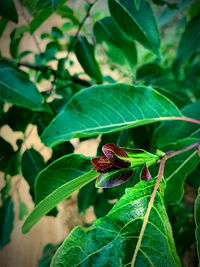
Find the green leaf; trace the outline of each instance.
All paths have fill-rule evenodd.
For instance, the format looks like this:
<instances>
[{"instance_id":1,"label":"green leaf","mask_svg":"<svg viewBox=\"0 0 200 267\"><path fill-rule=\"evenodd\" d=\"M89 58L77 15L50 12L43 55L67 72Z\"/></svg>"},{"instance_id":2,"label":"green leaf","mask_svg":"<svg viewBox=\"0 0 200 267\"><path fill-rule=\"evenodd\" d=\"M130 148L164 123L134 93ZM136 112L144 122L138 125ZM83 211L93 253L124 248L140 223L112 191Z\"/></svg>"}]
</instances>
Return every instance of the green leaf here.
<instances>
[{"instance_id":1,"label":"green leaf","mask_svg":"<svg viewBox=\"0 0 200 267\"><path fill-rule=\"evenodd\" d=\"M198 196L195 202L195 216L196 230L195 235L196 233L197 250L199 261L200 259L200 187L198 191Z\"/></svg>"},{"instance_id":2,"label":"green leaf","mask_svg":"<svg viewBox=\"0 0 200 267\"><path fill-rule=\"evenodd\" d=\"M96 39L98 43L102 43L107 54L110 59L118 64L128 66L133 71L135 66L137 62L137 51L134 42L128 39L128 38L124 33L118 26L111 17L106 17L94 24L94 32Z\"/></svg>"},{"instance_id":3,"label":"green leaf","mask_svg":"<svg viewBox=\"0 0 200 267\"><path fill-rule=\"evenodd\" d=\"M79 190L78 197L78 207L79 213L84 212L85 212L88 207L93 204L96 196L97 189L95 187L95 181L92 181Z\"/></svg>"},{"instance_id":4,"label":"green leaf","mask_svg":"<svg viewBox=\"0 0 200 267\"><path fill-rule=\"evenodd\" d=\"M174 64L174 68L175 72L177 72L177 68L179 68L181 64L191 56L200 46L200 30L199 32L200 24L200 15L199 15L195 17L194 17L186 26L185 30L181 37L181 39L179 43L176 58Z\"/></svg>"},{"instance_id":5,"label":"green leaf","mask_svg":"<svg viewBox=\"0 0 200 267\"><path fill-rule=\"evenodd\" d=\"M106 216L95 221L93 226L87 229L80 227L75 228L57 251L51 264L52 267L61 265L64 266L94 266L98 263L102 266L130 266L133 256L140 234L142 226L146 217L148 204L155 185L156 179L154 179L149 182L142 181L133 188L127 189L125 194ZM154 202L152 205L150 213L141 243L136 258L133 262L133 266L153 266L157 267L164 266L168 267L177 266L181 266L181 264L176 251L171 228L163 200L163 191L164 187L163 184L156 194Z\"/></svg>"},{"instance_id":6,"label":"green leaf","mask_svg":"<svg viewBox=\"0 0 200 267\"><path fill-rule=\"evenodd\" d=\"M67 1L65 0L45 0L39 1L37 1L36 11L34 15L34 17L30 24L30 30L31 34L34 33L35 30L40 27L43 22L58 9Z\"/></svg>"},{"instance_id":7,"label":"green leaf","mask_svg":"<svg viewBox=\"0 0 200 267\"><path fill-rule=\"evenodd\" d=\"M88 183L96 178L99 174L94 170L92 170L87 173L80 175L80 171L76 168L76 164L78 167L78 162L73 166L70 160L71 166L66 168L64 164L64 170L57 169L58 165L63 166L64 163L69 162L65 159L70 159L70 154L59 159L48 166L38 175L36 186L36 199L41 200L28 217L25 222L22 228L22 233L27 233L32 227L36 223L53 208L60 202L71 195L72 193L81 188ZM51 173L54 180L54 184L48 178L49 173ZM39 177L45 177L45 180L48 180L49 184L49 188L47 182L43 180ZM48 194L46 191L41 192L38 190L44 190L48 190ZM75 155L71 155L72 158L77 156ZM55 165L55 169L53 172L52 169ZM73 160L73 164L76 162ZM55 176L58 174L60 176ZM65 182L63 181L65 177Z\"/></svg>"},{"instance_id":8,"label":"green leaf","mask_svg":"<svg viewBox=\"0 0 200 267\"><path fill-rule=\"evenodd\" d=\"M20 198L21 197L18 198L19 200L18 204L19 202L19 218L18 216L19 220L23 220L24 216L26 216L28 213L28 209L27 205L23 202L22 201Z\"/></svg>"},{"instance_id":9,"label":"green leaf","mask_svg":"<svg viewBox=\"0 0 200 267\"><path fill-rule=\"evenodd\" d=\"M159 34L153 12L149 4L146 0L141 1L140 6L138 10L135 6L134 0L109 0L109 5L110 13L117 23L128 36L132 39L137 41L142 44L145 48L149 49L154 52L159 57L160 39Z\"/></svg>"},{"instance_id":10,"label":"green leaf","mask_svg":"<svg viewBox=\"0 0 200 267\"><path fill-rule=\"evenodd\" d=\"M10 143L9 143L2 138L0 136L0 171L2 171L6 173L4 174L9 174L13 176L17 174L19 174L20 156L19 149L18 151L14 151L13 148Z\"/></svg>"},{"instance_id":11,"label":"green leaf","mask_svg":"<svg viewBox=\"0 0 200 267\"><path fill-rule=\"evenodd\" d=\"M13 0L7 0L5 1L1 1L0 8L0 16L2 16L2 17L12 21L16 23L18 22L18 16L16 8L14 3Z\"/></svg>"},{"instance_id":12,"label":"green leaf","mask_svg":"<svg viewBox=\"0 0 200 267\"><path fill-rule=\"evenodd\" d=\"M0 37L1 37L8 23L8 20L4 18L1 18L0 21Z\"/></svg>"},{"instance_id":13,"label":"green leaf","mask_svg":"<svg viewBox=\"0 0 200 267\"><path fill-rule=\"evenodd\" d=\"M87 39L83 36L79 37L75 44L74 48L76 56L81 65L85 71L90 77L94 78L97 82L98 83L102 83L102 75L98 64L95 58L95 49L93 45L89 43Z\"/></svg>"},{"instance_id":14,"label":"green leaf","mask_svg":"<svg viewBox=\"0 0 200 267\"><path fill-rule=\"evenodd\" d=\"M121 130L169 119L174 116L182 116L180 112L175 105L166 98L155 91L152 88L139 86L134 86L118 83L120 84L104 85L94 86L77 93L67 104L63 110L50 124L43 133L41 137L44 143L50 146L69 140L76 137L84 137L113 132L121 131Z\"/></svg>"},{"instance_id":15,"label":"green leaf","mask_svg":"<svg viewBox=\"0 0 200 267\"><path fill-rule=\"evenodd\" d=\"M35 149L31 148L32 149L27 149L23 154L21 162L21 165L22 173L30 188L30 192L34 201L34 186L36 178L39 172L45 167L45 163L43 158L41 154L37 151Z\"/></svg>"},{"instance_id":16,"label":"green leaf","mask_svg":"<svg viewBox=\"0 0 200 267\"><path fill-rule=\"evenodd\" d=\"M70 154L60 158L49 165L43 170L39 173L35 186L35 194L36 192L35 200L36 204L37 204L46 197L57 189L63 185L84 174L85 173L90 171L93 165L91 163L91 159L77 154Z\"/></svg>"},{"instance_id":17,"label":"green leaf","mask_svg":"<svg viewBox=\"0 0 200 267\"><path fill-rule=\"evenodd\" d=\"M162 149L162 147L166 145L177 141L182 139L189 138L200 138L200 129L199 125L190 123L182 122L174 122L170 121L172 122L163 122L155 131L153 135L153 142L157 148ZM190 104L184 107L181 111L183 115L192 118L199 120L200 120L200 100L192 104Z\"/></svg>"},{"instance_id":18,"label":"green leaf","mask_svg":"<svg viewBox=\"0 0 200 267\"><path fill-rule=\"evenodd\" d=\"M44 247L42 257L39 261L38 263L38 267L49 267L53 256L56 251L58 247L58 245L56 244L52 244L50 243L48 244Z\"/></svg>"},{"instance_id":19,"label":"green leaf","mask_svg":"<svg viewBox=\"0 0 200 267\"><path fill-rule=\"evenodd\" d=\"M165 168L165 174L166 182L167 186L165 192L165 202L168 204L174 204L181 200L182 197L184 192L184 183L188 175L194 171L197 166L200 162L200 159L198 155L197 151L190 150L190 151L185 152L171 158L167 160ZM191 138L187 138L185 139L179 140L176 142L166 146L162 147L163 151L167 151L176 150L180 149L195 142L199 140L197 139Z\"/></svg>"},{"instance_id":20,"label":"green leaf","mask_svg":"<svg viewBox=\"0 0 200 267\"><path fill-rule=\"evenodd\" d=\"M15 105L20 106L27 108L31 110L41 110L43 109L42 104L42 97L40 93L34 83L30 81L27 77L20 72L16 71L14 68L8 67L4 67L6 68L0 68L0 98L2 98L5 102L9 102Z\"/></svg>"},{"instance_id":21,"label":"green leaf","mask_svg":"<svg viewBox=\"0 0 200 267\"><path fill-rule=\"evenodd\" d=\"M0 208L0 248L2 248L10 242L10 236L13 228L14 220L14 213L13 202L11 198L12 197L10 197L6 199L6 200Z\"/></svg>"}]
</instances>

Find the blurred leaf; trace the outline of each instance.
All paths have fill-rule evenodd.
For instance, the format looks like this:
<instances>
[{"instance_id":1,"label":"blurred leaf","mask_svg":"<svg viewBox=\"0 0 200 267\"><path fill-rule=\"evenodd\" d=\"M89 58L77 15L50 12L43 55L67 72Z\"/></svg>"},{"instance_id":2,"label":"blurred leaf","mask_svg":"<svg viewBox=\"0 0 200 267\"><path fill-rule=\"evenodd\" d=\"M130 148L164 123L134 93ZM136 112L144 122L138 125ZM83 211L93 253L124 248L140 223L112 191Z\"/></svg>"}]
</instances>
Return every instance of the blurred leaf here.
<instances>
[{"instance_id":1,"label":"blurred leaf","mask_svg":"<svg viewBox=\"0 0 200 267\"><path fill-rule=\"evenodd\" d=\"M34 83L31 81L24 75L20 72L16 71L14 68L8 67L4 67L6 68L0 68L0 96L4 101L9 102L15 105L27 108L31 110L41 110L43 109L42 104L42 97L40 93Z\"/></svg>"},{"instance_id":2,"label":"blurred leaf","mask_svg":"<svg viewBox=\"0 0 200 267\"><path fill-rule=\"evenodd\" d=\"M16 8L14 3L13 0L4 0L6 1L1 1L0 6L0 16L2 16L2 17L12 21L16 23L18 23L18 16Z\"/></svg>"},{"instance_id":3,"label":"blurred leaf","mask_svg":"<svg viewBox=\"0 0 200 267\"><path fill-rule=\"evenodd\" d=\"M46 245L43 250L42 258L39 260L38 267L49 267L53 256L56 251L58 247L58 245L49 243L49 244Z\"/></svg>"},{"instance_id":4,"label":"blurred leaf","mask_svg":"<svg viewBox=\"0 0 200 267\"><path fill-rule=\"evenodd\" d=\"M134 0L135 7L138 11L140 8L141 0Z\"/></svg>"},{"instance_id":5,"label":"blurred leaf","mask_svg":"<svg viewBox=\"0 0 200 267\"><path fill-rule=\"evenodd\" d=\"M130 265L131 261L134 266L150 266L160 267L160 254L162 259L162 265L167 267L176 266L181 266L176 250L170 225L163 200L163 185L161 185L155 197L155 200L151 208L149 217L147 219L147 209L149 202L156 180L156 178L148 182L142 181L133 188L126 189L126 193L105 217L95 220L93 226L88 229L84 229L80 226L74 229L57 251L51 263L52 267L57 266L60 264L64 266L78 266L82 265L89 266L95 266L97 262L104 266L115 266ZM141 229L143 224L146 217L148 222L143 235ZM132 259L136 245L140 248L136 255L136 260ZM138 237L142 235L141 243L138 242Z\"/></svg>"},{"instance_id":6,"label":"blurred leaf","mask_svg":"<svg viewBox=\"0 0 200 267\"><path fill-rule=\"evenodd\" d=\"M74 16L74 13L73 8L72 10L69 6L63 5L65 6L62 6L56 10L56 13L59 14L62 18L66 19L70 19L73 23L73 24L77 24L79 23L78 19Z\"/></svg>"},{"instance_id":7,"label":"blurred leaf","mask_svg":"<svg viewBox=\"0 0 200 267\"><path fill-rule=\"evenodd\" d=\"M95 196L96 198L96 193L97 189L95 187L95 181L92 181L86 185L79 190L78 197L78 207L79 213L84 212L85 212L88 207L89 209L89 206L94 204Z\"/></svg>"},{"instance_id":8,"label":"blurred leaf","mask_svg":"<svg viewBox=\"0 0 200 267\"><path fill-rule=\"evenodd\" d=\"M115 204L109 203L109 202L107 198L104 193L103 191L102 193L98 193L96 196L94 203L94 212L97 218L99 218L107 215L107 214L111 209L114 205Z\"/></svg>"},{"instance_id":9,"label":"blurred leaf","mask_svg":"<svg viewBox=\"0 0 200 267\"><path fill-rule=\"evenodd\" d=\"M52 148L53 152L52 150L52 155L48 162L46 163L49 164L59 158L68 154L73 153L74 149L74 146L69 142L65 142Z\"/></svg>"},{"instance_id":10,"label":"blurred leaf","mask_svg":"<svg viewBox=\"0 0 200 267\"><path fill-rule=\"evenodd\" d=\"M195 235L196 233L197 250L199 261L200 259L200 188L198 191L198 196L195 203L195 219L196 227L196 231Z\"/></svg>"},{"instance_id":11,"label":"blurred leaf","mask_svg":"<svg viewBox=\"0 0 200 267\"><path fill-rule=\"evenodd\" d=\"M52 26L51 35L53 38L63 38L64 37L62 32L59 28L54 26L53 28Z\"/></svg>"},{"instance_id":12,"label":"blurred leaf","mask_svg":"<svg viewBox=\"0 0 200 267\"><path fill-rule=\"evenodd\" d=\"M138 126L160 121L168 119L173 116L181 117L182 116L176 106L166 98L159 94L151 88L147 87L126 85L128 84L116 84L94 86L84 90L75 95L67 104L63 110L44 131L41 137L44 143L50 146L69 140L76 137L87 137L101 134L114 132Z\"/></svg>"},{"instance_id":13,"label":"blurred leaf","mask_svg":"<svg viewBox=\"0 0 200 267\"><path fill-rule=\"evenodd\" d=\"M12 146L6 141L2 138L0 136L0 171L2 171L6 173L4 174L9 174L12 176L13 176L19 173L20 156L19 149L18 151L14 151Z\"/></svg>"},{"instance_id":14,"label":"blurred leaf","mask_svg":"<svg viewBox=\"0 0 200 267\"><path fill-rule=\"evenodd\" d=\"M45 167L45 163L43 158L41 154L37 151L35 149L31 148L32 149L27 149L23 154L21 162L21 165L22 173L30 188L30 192L32 196L33 200L35 199L34 188L36 178L39 172Z\"/></svg>"},{"instance_id":15,"label":"blurred leaf","mask_svg":"<svg viewBox=\"0 0 200 267\"><path fill-rule=\"evenodd\" d=\"M1 125L5 125L8 124L13 130L14 131L20 131L25 132L25 130L29 123L31 123L35 115L35 113L27 109L21 107L15 106L13 106L9 108L9 110L5 113L3 114L0 120Z\"/></svg>"},{"instance_id":16,"label":"blurred leaf","mask_svg":"<svg viewBox=\"0 0 200 267\"><path fill-rule=\"evenodd\" d=\"M81 188L88 183L96 178L98 174L95 170L91 170L91 171L80 176L60 186L47 196L41 201L38 204L27 218L25 222L22 227L22 232L25 233L29 232L32 227L44 216L53 208L60 202L71 195L72 193ZM47 170L45 170L41 173L43 173Z\"/></svg>"},{"instance_id":17,"label":"blurred leaf","mask_svg":"<svg viewBox=\"0 0 200 267\"><path fill-rule=\"evenodd\" d=\"M34 17L30 24L30 31L32 35L38 27L39 28L44 21L48 19L47 18L55 12L57 8L61 7L67 0L53 0L55 1L49 0L41 0L37 1L36 11L34 15Z\"/></svg>"},{"instance_id":18,"label":"blurred leaf","mask_svg":"<svg viewBox=\"0 0 200 267\"><path fill-rule=\"evenodd\" d=\"M135 66L137 62L137 51L134 42L128 39L128 38L124 33L118 26L111 17L106 17L94 24L94 32L97 42L102 43L107 54L110 59L115 62L121 65L128 65L129 69L130 67L133 72Z\"/></svg>"},{"instance_id":19,"label":"blurred leaf","mask_svg":"<svg viewBox=\"0 0 200 267\"><path fill-rule=\"evenodd\" d=\"M160 77L162 73L162 69L161 68L158 64L154 63L148 63L143 65L137 69L137 74L136 72L137 79L140 79L147 80L147 81L157 77Z\"/></svg>"},{"instance_id":20,"label":"blurred leaf","mask_svg":"<svg viewBox=\"0 0 200 267\"><path fill-rule=\"evenodd\" d=\"M82 36L80 37L79 37L75 44L74 50L77 58L83 68L88 75L93 78L98 82L96 83L102 83L102 75L98 64L95 58L95 49L93 45L89 43L87 39L83 36Z\"/></svg>"},{"instance_id":21,"label":"blurred leaf","mask_svg":"<svg viewBox=\"0 0 200 267\"><path fill-rule=\"evenodd\" d=\"M192 3L196 1L197 0L181 0L181 1L174 3L176 4L176 8L171 9L170 10L168 6L162 11L157 20L158 26L161 27L170 22L174 19L175 15L176 16L188 8Z\"/></svg>"},{"instance_id":22,"label":"blurred leaf","mask_svg":"<svg viewBox=\"0 0 200 267\"><path fill-rule=\"evenodd\" d=\"M18 219L21 220L23 220L24 216L26 216L28 213L28 209L27 205L23 202L21 200L19 196L18 200L19 200L18 204L19 202L19 215Z\"/></svg>"},{"instance_id":23,"label":"blurred leaf","mask_svg":"<svg viewBox=\"0 0 200 267\"><path fill-rule=\"evenodd\" d=\"M13 202L11 198L12 197L10 197L6 199L6 200L0 208L0 247L1 249L10 242L10 236L13 228L14 222L14 211Z\"/></svg>"},{"instance_id":24,"label":"blurred leaf","mask_svg":"<svg viewBox=\"0 0 200 267\"><path fill-rule=\"evenodd\" d=\"M141 1L139 10L137 10L134 3L134 0L108 0L109 5L110 13L117 23L128 36L132 39L137 41L142 44L145 48L149 49L154 52L158 56L160 56L160 51L159 53L160 45L160 39L159 34L153 12L149 4L146 0Z\"/></svg>"},{"instance_id":25,"label":"blurred leaf","mask_svg":"<svg viewBox=\"0 0 200 267\"><path fill-rule=\"evenodd\" d=\"M186 183L190 186L196 189L198 189L200 186L200 164L199 164L192 173L191 173L187 176Z\"/></svg>"},{"instance_id":26,"label":"blurred leaf","mask_svg":"<svg viewBox=\"0 0 200 267\"><path fill-rule=\"evenodd\" d=\"M0 21L0 38L2 36L5 29L8 23L8 20L4 18L1 18Z\"/></svg>"},{"instance_id":27,"label":"blurred leaf","mask_svg":"<svg viewBox=\"0 0 200 267\"><path fill-rule=\"evenodd\" d=\"M177 53L173 68L174 68L175 73L179 73L177 69L179 69L181 64L191 56L200 46L200 30L199 32L200 24L200 15L196 17L195 17L186 25L185 30L181 37L178 47Z\"/></svg>"}]
</instances>

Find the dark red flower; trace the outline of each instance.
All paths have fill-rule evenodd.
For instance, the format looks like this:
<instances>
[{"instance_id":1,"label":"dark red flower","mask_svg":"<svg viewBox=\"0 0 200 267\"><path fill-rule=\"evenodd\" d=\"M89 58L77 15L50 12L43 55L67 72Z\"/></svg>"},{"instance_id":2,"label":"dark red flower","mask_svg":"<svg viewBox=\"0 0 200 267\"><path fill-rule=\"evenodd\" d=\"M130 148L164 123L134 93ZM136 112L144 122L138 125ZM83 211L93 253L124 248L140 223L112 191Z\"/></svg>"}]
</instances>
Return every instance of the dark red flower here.
<instances>
[{"instance_id":1,"label":"dark red flower","mask_svg":"<svg viewBox=\"0 0 200 267\"><path fill-rule=\"evenodd\" d=\"M114 144L107 144L102 147L102 150L105 156L103 156L91 159L94 166L93 169L95 169L99 172L103 172L103 173L112 171L124 168L129 168L131 164L130 162L125 160L124 158L129 157L127 153L125 151Z\"/></svg>"}]
</instances>

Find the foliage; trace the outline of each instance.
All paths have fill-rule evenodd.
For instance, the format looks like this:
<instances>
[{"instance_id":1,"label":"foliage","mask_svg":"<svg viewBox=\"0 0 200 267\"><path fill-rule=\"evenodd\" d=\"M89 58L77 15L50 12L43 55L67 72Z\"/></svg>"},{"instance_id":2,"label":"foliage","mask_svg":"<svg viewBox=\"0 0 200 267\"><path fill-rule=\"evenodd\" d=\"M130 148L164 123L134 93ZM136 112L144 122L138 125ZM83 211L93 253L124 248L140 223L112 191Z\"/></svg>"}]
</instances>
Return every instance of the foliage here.
<instances>
[{"instance_id":1,"label":"foliage","mask_svg":"<svg viewBox=\"0 0 200 267\"><path fill-rule=\"evenodd\" d=\"M80 6L76 7L72 1L62 0L52 1L48 0L18 1L9 0L0 3L0 35L2 39L9 31L10 41L9 47L10 57L5 57L2 47L0 61L0 127L7 125L15 132L20 130L25 137L16 141L16 149L0 135L0 170L4 178L4 185L1 190L0 225L0 248L5 247L9 243L14 223L14 215L13 191L17 191L19 206L18 218L23 221L26 216L21 232L26 233L45 215L56 216L58 212L55 206L78 190L77 202L79 213L85 213L91 205L97 219L90 225L78 226L69 234L61 245L48 244L44 249L39 266L143 266L184 266L184 257L192 247L196 249L196 258L199 257L200 223L199 169L200 157L200 57L199 53L200 45L200 6L198 0L185 0L174 3L163 0L101 0L80 1ZM92 158L76 154L70 139L77 138L81 142L100 135L100 140L96 155ZM26 204L22 200L17 186L13 188L12 178L20 173L28 184L35 207L29 215ZM26 145L30 133L26 131L31 125L36 126L38 135L43 144L52 149L51 157L46 161L41 150ZM62 22L62 26L55 25L38 36L37 31L53 13ZM38 50L29 48L23 49L21 45L27 33ZM197 196L193 200L187 205L185 187L192 187ZM27 23L21 25L18 5ZM77 64L82 72L76 73ZM46 87L44 81L48 82L50 87ZM12 25L12 32L10 29L7 25Z\"/></svg>"}]
</instances>

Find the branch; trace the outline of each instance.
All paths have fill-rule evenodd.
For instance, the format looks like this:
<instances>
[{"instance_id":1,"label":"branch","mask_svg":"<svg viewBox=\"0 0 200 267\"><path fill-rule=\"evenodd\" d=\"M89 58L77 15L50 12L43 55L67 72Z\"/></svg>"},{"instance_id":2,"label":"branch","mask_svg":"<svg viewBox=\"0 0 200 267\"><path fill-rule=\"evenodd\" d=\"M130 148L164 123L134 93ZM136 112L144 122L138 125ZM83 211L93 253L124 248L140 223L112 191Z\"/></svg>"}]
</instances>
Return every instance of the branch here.
<instances>
[{"instance_id":1,"label":"branch","mask_svg":"<svg viewBox=\"0 0 200 267\"><path fill-rule=\"evenodd\" d=\"M157 191L159 187L159 185L162 179L164 172L165 163L167 158L165 157L166 156L162 157L160 165L158 174L158 178L157 179L152 193L151 196L147 209L142 226L138 240L134 253L131 263L131 267L133 267L135 263L137 255L141 245L144 234L148 221L152 206L153 206L154 201Z\"/></svg>"},{"instance_id":2,"label":"branch","mask_svg":"<svg viewBox=\"0 0 200 267\"><path fill-rule=\"evenodd\" d=\"M63 79L63 77L55 70L50 67L51 66L37 65L32 63L19 61L18 63L17 61L17 66L21 66L26 67L30 69L33 69L37 71L45 72L50 71L53 76ZM89 81L81 79L76 76L70 76L71 80L75 83L88 87L92 85ZM2 57L2 59L11 63L15 63L15 60L8 58Z\"/></svg>"},{"instance_id":3,"label":"branch","mask_svg":"<svg viewBox=\"0 0 200 267\"><path fill-rule=\"evenodd\" d=\"M175 151L176 150L165 152L165 157L166 155L167 159L180 154L189 150L193 148L195 150L199 150L200 145L200 141L196 142L190 145L184 147L180 149Z\"/></svg>"},{"instance_id":4,"label":"branch","mask_svg":"<svg viewBox=\"0 0 200 267\"><path fill-rule=\"evenodd\" d=\"M80 23L78 27L77 31L72 40L69 46L68 53L66 57L66 62L69 58L69 56L73 48L78 37L82 27L83 27L84 24L87 19L90 15L90 12L92 8L94 5L98 0L96 0L92 3L87 2L89 5L87 12L85 16L81 22Z\"/></svg>"}]
</instances>

